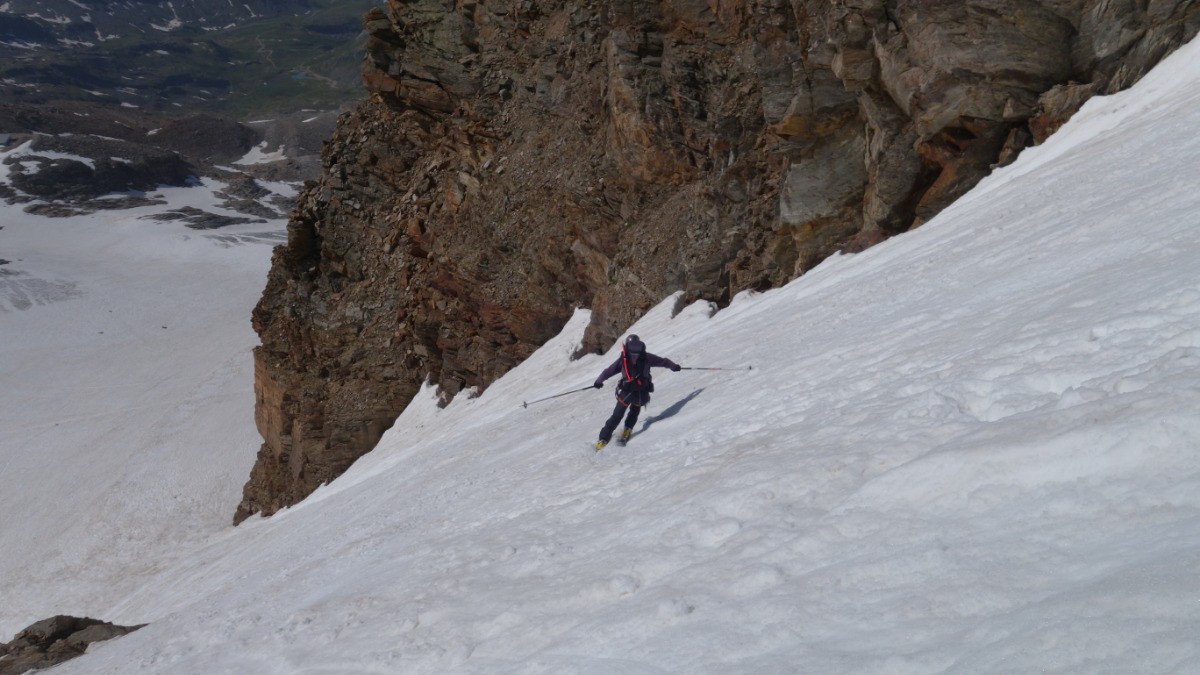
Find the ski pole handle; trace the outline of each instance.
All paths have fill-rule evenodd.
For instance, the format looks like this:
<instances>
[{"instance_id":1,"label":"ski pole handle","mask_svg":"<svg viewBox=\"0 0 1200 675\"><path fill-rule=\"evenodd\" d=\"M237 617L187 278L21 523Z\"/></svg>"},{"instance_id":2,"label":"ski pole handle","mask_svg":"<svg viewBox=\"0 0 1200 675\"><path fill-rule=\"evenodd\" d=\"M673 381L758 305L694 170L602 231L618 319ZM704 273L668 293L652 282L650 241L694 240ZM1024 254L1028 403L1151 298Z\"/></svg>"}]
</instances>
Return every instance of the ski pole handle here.
<instances>
[{"instance_id":1,"label":"ski pole handle","mask_svg":"<svg viewBox=\"0 0 1200 675\"><path fill-rule=\"evenodd\" d=\"M523 402L522 407L527 408L531 405L546 401L571 394L590 390L596 388L590 384L589 386L582 388L561 393L543 398L530 402Z\"/></svg>"}]
</instances>

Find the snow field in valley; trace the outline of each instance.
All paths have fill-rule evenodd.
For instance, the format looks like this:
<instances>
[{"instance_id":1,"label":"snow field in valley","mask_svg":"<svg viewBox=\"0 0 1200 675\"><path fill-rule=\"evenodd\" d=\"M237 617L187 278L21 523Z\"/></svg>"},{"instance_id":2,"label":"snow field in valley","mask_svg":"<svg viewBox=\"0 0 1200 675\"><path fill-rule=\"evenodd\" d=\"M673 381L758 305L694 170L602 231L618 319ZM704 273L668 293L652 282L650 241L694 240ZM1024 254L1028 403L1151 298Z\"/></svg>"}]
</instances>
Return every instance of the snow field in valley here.
<instances>
[{"instance_id":1,"label":"snow field in valley","mask_svg":"<svg viewBox=\"0 0 1200 675\"><path fill-rule=\"evenodd\" d=\"M441 411L428 390L404 413L376 450L296 508L194 541L99 611L105 619L151 625L61 667L64 672L353 672L460 673L859 672L1185 672L1200 670L1200 455L1200 222L1200 41L1185 46L1130 92L1090 102L1058 135L994 175L932 222L859 255L835 258L780 290L740 296L719 313L703 302L680 310L670 297L631 328L653 351L687 366L754 367L747 372L656 371L656 392L628 447L589 447L612 406L611 389L578 393L522 409L521 402L588 385L617 352L570 361L589 317L580 310L559 336L475 399L462 396ZM46 616L73 602L68 593L48 587ZM209 443L208 433L185 428L179 442ZM167 555L151 541L140 548L149 560Z\"/></svg>"},{"instance_id":2,"label":"snow field in valley","mask_svg":"<svg viewBox=\"0 0 1200 675\"><path fill-rule=\"evenodd\" d=\"M259 438L254 428L251 349L256 341L247 316L261 291L269 264L270 244L281 242L283 223L238 226L210 234L137 218L155 211L154 207L60 219L36 217L6 206L0 236L0 302L0 512L0 574L4 588L0 611L1 641L33 621L59 612L98 615L187 548L228 527ZM193 206L217 211L209 190L172 188L160 191L172 207Z\"/></svg>"}]
</instances>

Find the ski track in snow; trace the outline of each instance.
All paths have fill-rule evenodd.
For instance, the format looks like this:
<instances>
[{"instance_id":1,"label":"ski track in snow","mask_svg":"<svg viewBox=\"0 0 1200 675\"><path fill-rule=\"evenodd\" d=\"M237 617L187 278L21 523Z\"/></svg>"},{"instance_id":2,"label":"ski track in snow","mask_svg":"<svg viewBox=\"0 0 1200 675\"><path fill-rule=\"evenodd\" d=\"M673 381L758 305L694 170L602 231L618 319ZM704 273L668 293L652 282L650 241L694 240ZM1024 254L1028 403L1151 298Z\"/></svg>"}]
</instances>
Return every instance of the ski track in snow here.
<instances>
[{"instance_id":1,"label":"ski track in snow","mask_svg":"<svg viewBox=\"0 0 1200 675\"><path fill-rule=\"evenodd\" d=\"M96 588L131 561L104 562L78 587L43 584L39 617L3 615L12 629L90 597L89 611L120 622L151 624L61 667L62 672L347 672L468 673L857 672L1192 672L1200 669L1200 458L1195 451L1200 435L1200 227L1200 163L1200 41L1183 47L1130 92L1092 101L1047 144L1026 152L924 227L852 257L835 257L783 289L740 295L722 312L700 302L671 318L672 296L631 327L657 353L689 366L754 367L747 372L655 371L657 391L630 444L593 453L589 445L612 406L610 390L562 397L523 410L519 403L587 384L616 354L569 360L589 317L582 309L553 341L475 399L463 395L442 411L428 389L407 409L374 452L297 507L234 529L210 527L208 540L185 539L186 554L165 555L160 542L130 542L149 568L114 591ZM149 427L185 448L208 434L186 405ZM109 494L134 500L158 469L144 464L131 473L104 473L120 483ZM190 406L221 390L227 365L200 377ZM119 543L130 531L115 521L95 539ZM253 453L245 448L219 450L225 458ZM177 491L198 496L184 476ZM79 572L63 555L61 574Z\"/></svg>"}]
</instances>

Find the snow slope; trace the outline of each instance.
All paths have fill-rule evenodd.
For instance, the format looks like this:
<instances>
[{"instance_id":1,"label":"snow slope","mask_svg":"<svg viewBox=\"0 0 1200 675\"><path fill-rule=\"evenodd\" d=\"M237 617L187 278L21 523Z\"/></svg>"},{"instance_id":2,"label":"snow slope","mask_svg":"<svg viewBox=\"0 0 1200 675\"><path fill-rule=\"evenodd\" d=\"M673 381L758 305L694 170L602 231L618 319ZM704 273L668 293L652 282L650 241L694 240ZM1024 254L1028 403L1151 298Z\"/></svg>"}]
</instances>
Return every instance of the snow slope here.
<instances>
[{"instance_id":1,"label":"snow slope","mask_svg":"<svg viewBox=\"0 0 1200 675\"><path fill-rule=\"evenodd\" d=\"M581 310L559 337L481 395L438 411L428 391L351 471L291 510L218 532L182 553L157 541L134 542L143 560L166 559L132 588L46 587L39 617L69 608L79 592L112 598L97 614L122 623L152 622L136 634L96 646L62 672L264 673L1053 672L1200 672L1200 415L1200 138L1200 41L1182 48L1130 92L1089 103L1058 135L993 176L931 223L856 256L835 258L781 290L740 296L721 313L698 303L671 317L672 297L632 327L654 351L689 366L755 366L750 372L659 372L655 397L629 446L593 453L589 445L612 405L609 391L580 393L522 409L521 402L587 385L614 355L568 360L588 319ZM211 446L216 429L199 430L181 415L177 443ZM92 480L120 479L110 462L94 462Z\"/></svg>"}]
</instances>

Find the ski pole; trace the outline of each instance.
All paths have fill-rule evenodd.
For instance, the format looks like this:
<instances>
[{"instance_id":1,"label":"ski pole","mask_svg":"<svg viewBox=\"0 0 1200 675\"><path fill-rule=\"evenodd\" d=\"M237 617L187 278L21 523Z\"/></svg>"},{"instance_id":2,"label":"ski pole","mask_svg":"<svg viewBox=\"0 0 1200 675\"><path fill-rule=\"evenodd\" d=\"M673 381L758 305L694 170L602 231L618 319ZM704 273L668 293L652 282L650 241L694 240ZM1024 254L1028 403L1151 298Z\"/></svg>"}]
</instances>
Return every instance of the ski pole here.
<instances>
[{"instance_id":1,"label":"ski pole","mask_svg":"<svg viewBox=\"0 0 1200 675\"><path fill-rule=\"evenodd\" d=\"M530 402L523 402L523 407L527 409L529 405L572 394L590 390L596 388L590 384L588 387L573 390L550 396Z\"/></svg>"},{"instance_id":2,"label":"ski pole","mask_svg":"<svg viewBox=\"0 0 1200 675\"><path fill-rule=\"evenodd\" d=\"M744 368L733 368L711 367L682 367L681 370L693 370L716 371L747 371L752 370L752 366L748 366Z\"/></svg>"}]
</instances>

